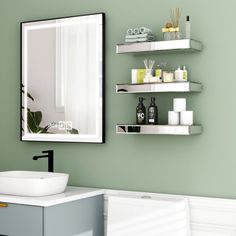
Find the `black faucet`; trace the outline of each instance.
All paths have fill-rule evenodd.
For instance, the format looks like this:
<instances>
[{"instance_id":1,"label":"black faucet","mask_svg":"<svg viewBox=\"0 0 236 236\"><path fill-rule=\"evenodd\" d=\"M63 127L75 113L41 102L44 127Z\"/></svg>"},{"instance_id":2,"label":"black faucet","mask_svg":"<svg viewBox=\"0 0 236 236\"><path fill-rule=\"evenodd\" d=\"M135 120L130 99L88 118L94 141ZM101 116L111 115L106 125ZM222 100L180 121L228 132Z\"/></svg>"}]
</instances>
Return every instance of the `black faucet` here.
<instances>
[{"instance_id":1,"label":"black faucet","mask_svg":"<svg viewBox=\"0 0 236 236\"><path fill-rule=\"evenodd\" d=\"M33 160L38 160L40 158L48 158L48 172L54 172L54 165L53 154L53 150L45 150L47 151L42 151L42 153L47 153L47 155L35 156L33 156Z\"/></svg>"}]
</instances>

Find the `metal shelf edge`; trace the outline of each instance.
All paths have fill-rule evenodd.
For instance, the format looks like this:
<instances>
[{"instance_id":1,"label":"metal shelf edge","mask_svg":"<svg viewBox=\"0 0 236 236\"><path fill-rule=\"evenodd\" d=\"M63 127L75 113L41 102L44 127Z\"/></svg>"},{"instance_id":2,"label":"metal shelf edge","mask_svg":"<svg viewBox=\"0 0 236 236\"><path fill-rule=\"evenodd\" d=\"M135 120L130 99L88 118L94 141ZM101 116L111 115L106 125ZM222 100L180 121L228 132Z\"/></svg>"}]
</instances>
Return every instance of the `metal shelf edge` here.
<instances>
[{"instance_id":1,"label":"metal shelf edge","mask_svg":"<svg viewBox=\"0 0 236 236\"><path fill-rule=\"evenodd\" d=\"M198 51L202 51L203 47L202 43L199 41L192 39L180 39L180 40L160 41L147 42L124 44L117 44L116 47L116 52L117 54L124 53L137 53L154 52L158 53L169 52L179 52L183 51L184 52Z\"/></svg>"},{"instance_id":2,"label":"metal shelf edge","mask_svg":"<svg viewBox=\"0 0 236 236\"><path fill-rule=\"evenodd\" d=\"M165 135L191 135L200 134L202 131L202 126L200 125L185 126L181 125L174 126L170 125L133 125L120 124L116 125L116 133L119 134L146 134Z\"/></svg>"},{"instance_id":3,"label":"metal shelf edge","mask_svg":"<svg viewBox=\"0 0 236 236\"><path fill-rule=\"evenodd\" d=\"M116 93L120 94L131 93L146 93L165 92L201 92L202 88L202 84L201 83L191 82L174 82L172 83L157 83L137 84L117 84L116 87Z\"/></svg>"}]
</instances>

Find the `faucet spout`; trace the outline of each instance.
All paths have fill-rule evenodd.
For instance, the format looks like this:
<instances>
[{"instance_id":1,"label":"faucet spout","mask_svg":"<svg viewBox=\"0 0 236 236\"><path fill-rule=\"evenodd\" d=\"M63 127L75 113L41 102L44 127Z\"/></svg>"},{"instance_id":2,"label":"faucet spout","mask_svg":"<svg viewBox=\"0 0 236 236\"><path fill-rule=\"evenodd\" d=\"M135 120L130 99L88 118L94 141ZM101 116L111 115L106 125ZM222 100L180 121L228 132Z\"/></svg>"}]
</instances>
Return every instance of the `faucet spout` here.
<instances>
[{"instance_id":1,"label":"faucet spout","mask_svg":"<svg viewBox=\"0 0 236 236\"><path fill-rule=\"evenodd\" d=\"M33 156L33 160L38 160L40 158L48 158L48 172L54 172L54 154L53 150L44 150L46 151L42 151L42 153L46 153L48 155L45 155Z\"/></svg>"}]
</instances>

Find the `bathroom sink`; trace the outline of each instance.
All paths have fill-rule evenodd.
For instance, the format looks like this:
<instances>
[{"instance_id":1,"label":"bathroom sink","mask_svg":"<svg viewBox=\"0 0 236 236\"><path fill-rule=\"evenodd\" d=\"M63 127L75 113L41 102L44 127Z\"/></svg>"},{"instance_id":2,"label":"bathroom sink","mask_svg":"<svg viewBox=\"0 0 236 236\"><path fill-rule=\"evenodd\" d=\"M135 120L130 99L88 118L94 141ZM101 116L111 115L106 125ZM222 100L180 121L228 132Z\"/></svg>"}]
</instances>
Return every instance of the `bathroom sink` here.
<instances>
[{"instance_id":1,"label":"bathroom sink","mask_svg":"<svg viewBox=\"0 0 236 236\"><path fill-rule=\"evenodd\" d=\"M21 196L31 196L36 197L57 194L64 192L68 181L69 175L64 173L39 172L35 171L5 171L0 173L0 194L16 195Z\"/></svg>"}]
</instances>

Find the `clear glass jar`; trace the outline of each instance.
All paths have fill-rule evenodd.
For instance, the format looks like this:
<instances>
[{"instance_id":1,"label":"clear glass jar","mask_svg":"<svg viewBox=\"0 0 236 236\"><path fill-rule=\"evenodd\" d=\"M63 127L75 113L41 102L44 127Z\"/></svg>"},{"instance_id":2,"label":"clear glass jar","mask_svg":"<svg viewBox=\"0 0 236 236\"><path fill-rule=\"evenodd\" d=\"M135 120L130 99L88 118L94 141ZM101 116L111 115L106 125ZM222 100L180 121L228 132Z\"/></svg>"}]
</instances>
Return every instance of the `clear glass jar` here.
<instances>
[{"instance_id":1,"label":"clear glass jar","mask_svg":"<svg viewBox=\"0 0 236 236\"><path fill-rule=\"evenodd\" d=\"M162 30L163 34L163 38L165 41L170 40L176 40L181 39L181 35L179 29L179 27L175 27L177 28L163 28Z\"/></svg>"},{"instance_id":2,"label":"clear glass jar","mask_svg":"<svg viewBox=\"0 0 236 236\"><path fill-rule=\"evenodd\" d=\"M163 32L163 39L166 41L171 40L171 32Z\"/></svg>"},{"instance_id":3,"label":"clear glass jar","mask_svg":"<svg viewBox=\"0 0 236 236\"><path fill-rule=\"evenodd\" d=\"M173 70L169 70L167 71L163 71L163 82L165 83L169 83L174 82L174 71Z\"/></svg>"}]
</instances>

